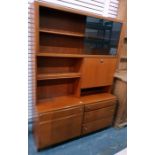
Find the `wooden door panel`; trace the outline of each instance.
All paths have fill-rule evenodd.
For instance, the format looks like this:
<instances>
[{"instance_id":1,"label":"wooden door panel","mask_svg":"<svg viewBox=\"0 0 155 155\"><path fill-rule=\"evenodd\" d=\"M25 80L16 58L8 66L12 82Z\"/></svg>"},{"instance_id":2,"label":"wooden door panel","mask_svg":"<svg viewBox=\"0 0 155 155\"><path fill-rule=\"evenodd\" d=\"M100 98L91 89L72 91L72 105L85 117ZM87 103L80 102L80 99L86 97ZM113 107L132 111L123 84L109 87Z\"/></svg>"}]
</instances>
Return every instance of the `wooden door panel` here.
<instances>
[{"instance_id":1,"label":"wooden door panel","mask_svg":"<svg viewBox=\"0 0 155 155\"><path fill-rule=\"evenodd\" d=\"M98 67L96 75L97 77L96 84L97 86L112 85L114 72L115 72L116 63L116 59L112 58L103 58L105 59L100 59L96 62L98 62Z\"/></svg>"},{"instance_id":2,"label":"wooden door panel","mask_svg":"<svg viewBox=\"0 0 155 155\"><path fill-rule=\"evenodd\" d=\"M39 136L38 141L39 145L38 148L40 149L57 143L62 142L66 140L68 140L74 137L80 136L81 135L82 117L84 115L80 114L78 115L73 115L66 117L49 121L46 121L39 123L38 128L39 131L38 136Z\"/></svg>"},{"instance_id":3,"label":"wooden door panel","mask_svg":"<svg viewBox=\"0 0 155 155\"><path fill-rule=\"evenodd\" d=\"M82 115L77 116L76 114L76 116L72 116L65 119L62 119L55 121L52 122L52 135L51 133L52 139L51 137L52 141L53 144L67 140L69 140L70 139L81 135L82 118Z\"/></svg>"},{"instance_id":4,"label":"wooden door panel","mask_svg":"<svg viewBox=\"0 0 155 155\"><path fill-rule=\"evenodd\" d=\"M49 146L51 143L51 135L52 127L51 122L47 122L45 123L41 123L38 125L38 129L39 133L38 134L38 149L39 149Z\"/></svg>"},{"instance_id":5,"label":"wooden door panel","mask_svg":"<svg viewBox=\"0 0 155 155\"><path fill-rule=\"evenodd\" d=\"M84 61L82 71L82 79L81 88L85 88L96 87L102 86L111 85L113 80L113 76L115 71L116 61L117 61L116 58L85 58Z\"/></svg>"},{"instance_id":6,"label":"wooden door panel","mask_svg":"<svg viewBox=\"0 0 155 155\"><path fill-rule=\"evenodd\" d=\"M95 81L96 81L95 77L97 70L97 64L95 60L97 59L89 58L85 58L83 63L82 72L82 82L81 87L84 88L88 88L94 86L95 86Z\"/></svg>"}]
</instances>

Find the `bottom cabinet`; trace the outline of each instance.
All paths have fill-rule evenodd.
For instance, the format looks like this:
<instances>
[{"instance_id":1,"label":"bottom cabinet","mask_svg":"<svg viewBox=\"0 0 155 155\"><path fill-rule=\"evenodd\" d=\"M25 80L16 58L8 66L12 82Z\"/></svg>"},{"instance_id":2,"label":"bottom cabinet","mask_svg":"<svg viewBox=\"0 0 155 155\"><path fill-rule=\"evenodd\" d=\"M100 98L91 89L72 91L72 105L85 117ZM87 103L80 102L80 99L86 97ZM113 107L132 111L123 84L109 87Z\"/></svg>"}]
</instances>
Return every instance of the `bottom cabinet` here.
<instances>
[{"instance_id":1,"label":"bottom cabinet","mask_svg":"<svg viewBox=\"0 0 155 155\"><path fill-rule=\"evenodd\" d=\"M81 135L82 117L84 115L80 114L78 115L74 115L63 118L58 119L50 121L42 122L38 124L38 141L38 149L40 149L51 145L54 144L68 140L74 137L80 136Z\"/></svg>"}]
</instances>

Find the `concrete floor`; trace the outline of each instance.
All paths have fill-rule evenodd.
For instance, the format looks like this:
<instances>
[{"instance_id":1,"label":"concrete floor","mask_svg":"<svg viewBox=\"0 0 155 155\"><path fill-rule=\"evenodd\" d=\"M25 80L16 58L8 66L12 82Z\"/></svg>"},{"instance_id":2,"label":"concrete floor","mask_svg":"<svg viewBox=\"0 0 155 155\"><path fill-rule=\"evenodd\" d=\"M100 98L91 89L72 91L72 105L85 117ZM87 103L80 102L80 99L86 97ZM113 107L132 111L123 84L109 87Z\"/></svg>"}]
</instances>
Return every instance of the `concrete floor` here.
<instances>
[{"instance_id":1,"label":"concrete floor","mask_svg":"<svg viewBox=\"0 0 155 155\"><path fill-rule=\"evenodd\" d=\"M105 129L86 136L64 143L58 145L54 147L52 147L42 150L39 152L36 151L36 148L34 142L33 136L30 132L29 137L29 141L28 145L29 149L29 155L113 155L123 149L127 147L127 129L126 127L121 129L109 128Z\"/></svg>"}]
</instances>

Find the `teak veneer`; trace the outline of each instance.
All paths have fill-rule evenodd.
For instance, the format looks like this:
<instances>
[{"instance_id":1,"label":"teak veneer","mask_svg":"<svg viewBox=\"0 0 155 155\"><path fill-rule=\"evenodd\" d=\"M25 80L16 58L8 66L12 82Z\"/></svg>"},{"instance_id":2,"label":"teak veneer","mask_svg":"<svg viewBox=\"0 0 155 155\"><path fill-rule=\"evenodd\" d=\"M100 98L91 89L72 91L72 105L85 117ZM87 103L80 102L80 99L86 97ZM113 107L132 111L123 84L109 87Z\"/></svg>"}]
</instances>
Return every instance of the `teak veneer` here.
<instances>
[{"instance_id":1,"label":"teak veneer","mask_svg":"<svg viewBox=\"0 0 155 155\"><path fill-rule=\"evenodd\" d=\"M109 55L95 55L81 54L68 54L60 53L62 54L58 53L60 54L56 53L47 53L42 51L42 52L37 53L36 56L39 57L61 57L76 58L84 58L88 57L97 58L108 58L106 57L111 58L117 58L117 56Z\"/></svg>"},{"instance_id":2,"label":"teak veneer","mask_svg":"<svg viewBox=\"0 0 155 155\"><path fill-rule=\"evenodd\" d=\"M37 76L37 80L41 80L56 79L71 78L78 78L82 75L79 73L57 73L53 74L54 73L50 74L41 74Z\"/></svg>"},{"instance_id":3,"label":"teak veneer","mask_svg":"<svg viewBox=\"0 0 155 155\"><path fill-rule=\"evenodd\" d=\"M118 57L119 39L122 24L120 20L104 17L87 12L83 12L69 8L41 2L35 2L35 42L34 47L36 55L35 58L35 63L36 73L35 78L36 88L34 96L35 96L35 111L36 117L34 121L34 132L37 149L40 149L63 142L76 137L93 132L112 125L115 112L117 98L111 94L111 90L113 82L113 78L116 67Z\"/></svg>"},{"instance_id":4,"label":"teak veneer","mask_svg":"<svg viewBox=\"0 0 155 155\"><path fill-rule=\"evenodd\" d=\"M58 110L72 107L77 106L86 105L86 112L87 111L88 111L87 109L96 109L106 106L110 106L115 104L116 98L116 97L108 93L103 93L105 94L100 94L84 96L79 98L74 96L68 96L56 97L52 99L50 99L42 100L38 101L38 103L36 107L38 112L40 113L44 113L45 112ZM99 103L101 102L105 102L104 103L103 105ZM98 103L100 104L91 104L93 103ZM109 101L113 101L110 103L109 105ZM107 103L108 101L108 105Z\"/></svg>"}]
</instances>

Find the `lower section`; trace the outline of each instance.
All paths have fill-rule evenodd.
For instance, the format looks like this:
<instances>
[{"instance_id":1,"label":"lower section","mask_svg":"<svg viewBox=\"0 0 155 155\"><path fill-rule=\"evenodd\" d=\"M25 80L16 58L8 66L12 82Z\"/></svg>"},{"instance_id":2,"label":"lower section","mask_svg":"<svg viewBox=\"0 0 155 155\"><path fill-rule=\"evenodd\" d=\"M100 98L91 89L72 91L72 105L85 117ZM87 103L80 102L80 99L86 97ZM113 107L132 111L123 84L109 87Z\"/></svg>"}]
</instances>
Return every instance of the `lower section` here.
<instances>
[{"instance_id":1,"label":"lower section","mask_svg":"<svg viewBox=\"0 0 155 155\"><path fill-rule=\"evenodd\" d=\"M52 103L53 102L49 103L51 107L50 106L51 110L45 111L45 107L41 105L41 107L37 107L39 111L38 112L38 116L35 121L34 127L34 131L37 147L39 149L45 148L45 147L60 143L61 142L89 133L103 128L112 125L115 109L116 97L110 94L103 94L101 95L94 95L79 98L79 104L72 105L64 107L60 109L60 107L56 108ZM44 109L39 109L42 107ZM77 100L74 100L77 102L78 98Z\"/></svg>"}]
</instances>

